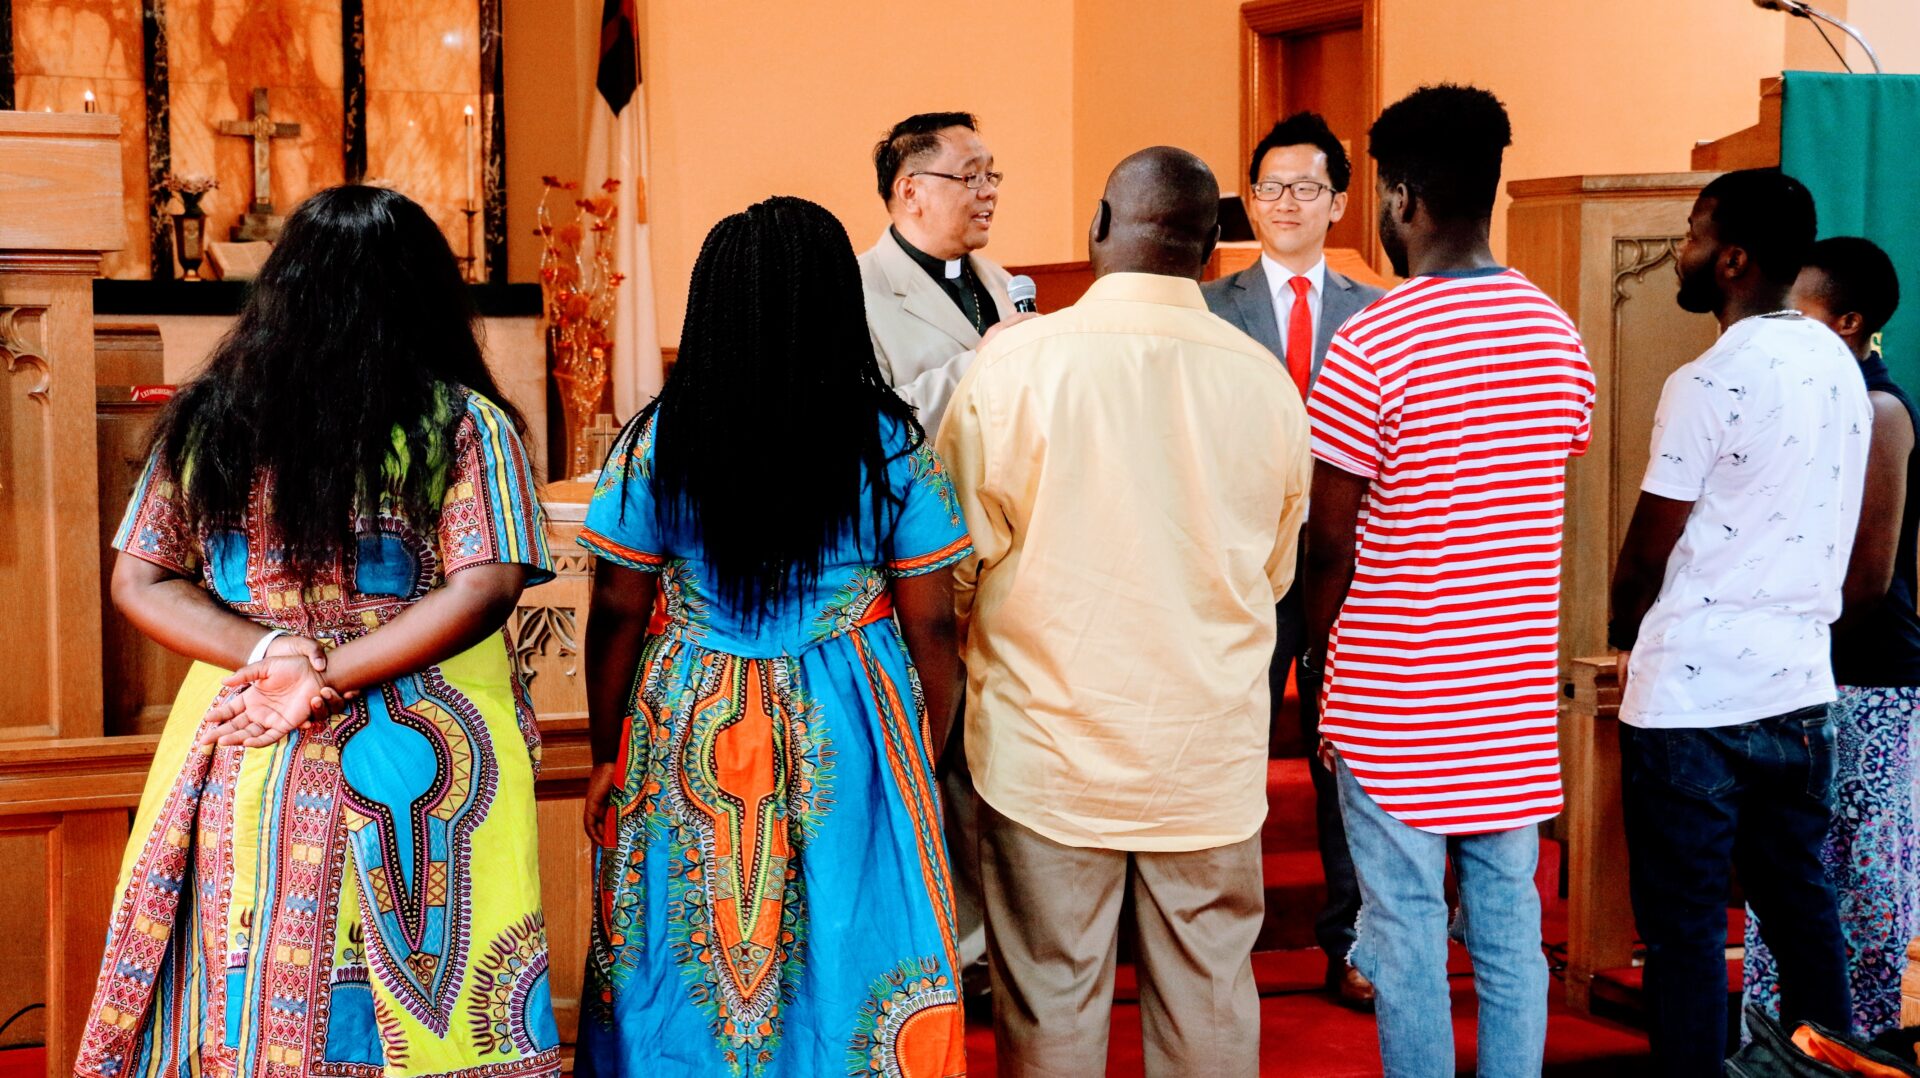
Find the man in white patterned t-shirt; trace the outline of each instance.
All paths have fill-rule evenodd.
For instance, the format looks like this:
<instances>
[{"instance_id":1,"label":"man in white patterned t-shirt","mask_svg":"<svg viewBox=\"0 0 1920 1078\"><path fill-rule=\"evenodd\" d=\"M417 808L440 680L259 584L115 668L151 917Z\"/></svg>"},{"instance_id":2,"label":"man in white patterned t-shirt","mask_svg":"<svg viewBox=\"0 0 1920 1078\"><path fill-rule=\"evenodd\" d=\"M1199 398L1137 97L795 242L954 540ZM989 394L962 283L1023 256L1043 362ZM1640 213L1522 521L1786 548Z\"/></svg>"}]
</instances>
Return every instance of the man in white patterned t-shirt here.
<instances>
[{"instance_id":1,"label":"man in white patterned t-shirt","mask_svg":"<svg viewBox=\"0 0 1920 1078\"><path fill-rule=\"evenodd\" d=\"M1662 393L1641 494L1615 571L1609 641L1623 650L1622 776L1633 909L1647 952L1645 980L1652 1051L1663 1075L1719 1075L1726 1044L1726 910L1734 867L1779 964L1784 1019L1848 1028L1846 956L1819 852L1830 816L1833 761L1826 706L1835 699L1827 628L1841 611L1841 594L1861 500L1873 414L1858 365L1838 335L1790 308L1786 296L1815 236L1814 202L1804 186L1774 168L1728 173L1701 191L1677 260L1682 308L1717 315L1723 335L1706 353L1669 376Z\"/></svg>"}]
</instances>

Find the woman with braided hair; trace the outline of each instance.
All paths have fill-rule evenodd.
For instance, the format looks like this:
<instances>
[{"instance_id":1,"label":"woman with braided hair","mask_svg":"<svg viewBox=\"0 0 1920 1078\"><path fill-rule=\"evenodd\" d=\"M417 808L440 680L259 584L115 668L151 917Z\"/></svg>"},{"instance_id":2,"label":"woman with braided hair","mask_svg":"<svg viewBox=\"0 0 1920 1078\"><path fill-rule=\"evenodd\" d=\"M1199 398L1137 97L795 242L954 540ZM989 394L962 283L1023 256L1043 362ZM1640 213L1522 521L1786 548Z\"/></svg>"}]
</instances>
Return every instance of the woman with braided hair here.
<instances>
[{"instance_id":1,"label":"woman with braided hair","mask_svg":"<svg viewBox=\"0 0 1920 1078\"><path fill-rule=\"evenodd\" d=\"M951 899L930 745L942 744L960 689L949 566L972 550L952 487L923 429L881 376L865 319L858 268L844 228L819 205L776 197L720 221L708 235L693 272L679 359L660 397L625 428L605 463L580 541L597 556L587 652L593 759L583 822L596 847L595 905L576 1066L582 1078L670 1075L957 1075L965 1072Z\"/></svg>"}]
</instances>

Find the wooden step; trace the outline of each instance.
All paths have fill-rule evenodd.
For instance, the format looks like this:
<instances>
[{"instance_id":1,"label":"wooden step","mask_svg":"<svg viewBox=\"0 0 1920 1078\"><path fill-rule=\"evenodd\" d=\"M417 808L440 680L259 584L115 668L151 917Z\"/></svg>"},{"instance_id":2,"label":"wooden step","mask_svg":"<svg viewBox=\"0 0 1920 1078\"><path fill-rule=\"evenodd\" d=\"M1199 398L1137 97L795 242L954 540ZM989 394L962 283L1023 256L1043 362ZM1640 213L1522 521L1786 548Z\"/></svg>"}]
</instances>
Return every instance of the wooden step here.
<instances>
[{"instance_id":1,"label":"wooden step","mask_svg":"<svg viewBox=\"0 0 1920 1078\"><path fill-rule=\"evenodd\" d=\"M1262 870L1265 899L1265 912L1262 928L1255 945L1257 951L1315 947L1314 923L1327 898L1324 876L1317 849L1284 851L1262 854Z\"/></svg>"}]
</instances>

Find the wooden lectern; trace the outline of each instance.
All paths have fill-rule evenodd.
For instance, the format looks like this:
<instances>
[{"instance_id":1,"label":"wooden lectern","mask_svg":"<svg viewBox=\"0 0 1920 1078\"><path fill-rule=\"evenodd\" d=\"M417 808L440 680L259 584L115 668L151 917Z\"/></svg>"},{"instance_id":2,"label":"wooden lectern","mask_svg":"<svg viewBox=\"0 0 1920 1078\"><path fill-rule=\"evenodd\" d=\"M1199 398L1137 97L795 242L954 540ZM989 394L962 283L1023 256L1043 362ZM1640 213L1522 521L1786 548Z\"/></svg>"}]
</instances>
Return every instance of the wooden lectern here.
<instances>
[{"instance_id":1,"label":"wooden lectern","mask_svg":"<svg viewBox=\"0 0 1920 1078\"><path fill-rule=\"evenodd\" d=\"M124 245L119 117L113 115L0 112L0 359L7 371L0 404L5 442L0 468L0 650L7 658L11 676L0 680L0 739L98 736L102 731L99 573L92 292L102 253Z\"/></svg>"},{"instance_id":2,"label":"wooden lectern","mask_svg":"<svg viewBox=\"0 0 1920 1078\"><path fill-rule=\"evenodd\" d=\"M1566 987L1570 1005L1585 1010L1595 996L1631 1003L1638 994L1638 972L1632 968L1636 933L1627 892L1626 847L1621 815L1617 716L1620 690L1604 638L1611 564L1634 506L1647 459L1653 412L1666 375L1704 350L1718 334L1712 319L1678 311L1673 266L1688 211L1702 185L1724 170L1779 166L1784 80L1776 77L1761 81L1757 124L1693 148L1691 173L1520 181L1510 185L1509 256L1576 319L1595 369L1599 389L1591 451L1569 469L1563 584L1563 667L1567 668L1570 705L1563 713L1561 737L1566 779L1565 833L1569 908ZM1920 939L1913 941L1903 985L1903 1023L1920 1023Z\"/></svg>"},{"instance_id":3,"label":"wooden lectern","mask_svg":"<svg viewBox=\"0 0 1920 1078\"><path fill-rule=\"evenodd\" d=\"M61 771L76 749L24 744L38 738L94 739L102 732L101 614L92 285L103 253L124 245L119 117L113 115L0 112L0 382L0 655L5 655L10 675L0 679L0 753L7 766L35 775L42 793L9 800L0 811L0 848L9 859L44 835L46 870L46 991L49 1074L63 1074L71 1062L104 940L104 916L63 917L65 910L106 911L129 824L126 809L80 804L90 792L86 777ZM74 811L63 811L62 799L75 800Z\"/></svg>"},{"instance_id":4,"label":"wooden lectern","mask_svg":"<svg viewBox=\"0 0 1920 1078\"><path fill-rule=\"evenodd\" d=\"M1592 443L1587 454L1569 464L1561 629L1563 657L1604 654L1610 569L1632 513L1647 460L1654 408L1667 375L1705 350L1718 337L1714 319L1678 309L1675 261L1688 215L1700 189L1716 172L1566 177L1510 182L1508 261L1541 287L1576 321L1598 383Z\"/></svg>"}]
</instances>

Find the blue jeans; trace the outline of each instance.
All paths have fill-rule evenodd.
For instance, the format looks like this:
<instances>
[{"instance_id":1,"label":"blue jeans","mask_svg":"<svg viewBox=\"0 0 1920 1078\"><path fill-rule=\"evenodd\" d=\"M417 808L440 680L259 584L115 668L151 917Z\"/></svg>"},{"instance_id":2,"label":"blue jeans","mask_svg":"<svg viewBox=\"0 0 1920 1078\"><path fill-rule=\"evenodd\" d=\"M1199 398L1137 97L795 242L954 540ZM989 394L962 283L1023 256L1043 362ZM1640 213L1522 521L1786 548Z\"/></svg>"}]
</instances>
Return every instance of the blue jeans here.
<instances>
[{"instance_id":1,"label":"blue jeans","mask_svg":"<svg viewBox=\"0 0 1920 1078\"><path fill-rule=\"evenodd\" d=\"M1343 761L1336 770L1349 845L1363 897L1351 961L1375 985L1378 1038L1386 1078L1451 1078L1455 1073L1449 983L1446 970L1449 923L1443 882L1450 856L1458 884L1460 913L1452 928L1469 949L1479 1003L1477 1074L1490 1078L1540 1075L1547 1027L1548 972L1541 944L1541 910L1534 879L1540 835L1534 826L1474 835L1446 836L1420 830L1390 816L1362 789Z\"/></svg>"},{"instance_id":2,"label":"blue jeans","mask_svg":"<svg viewBox=\"0 0 1920 1078\"><path fill-rule=\"evenodd\" d=\"M1835 896L1818 855L1828 828L1835 760L1825 704L1739 725L1702 729L1646 729L1620 724L1624 820L1628 842L1630 890L1638 931L1646 947L1645 990L1650 1040L1658 1073L1669 1078L1719 1076L1728 1045L1727 912L1734 869L1778 965L1784 1026L1808 1019L1840 1031L1849 1026L1849 984Z\"/></svg>"}]
</instances>

